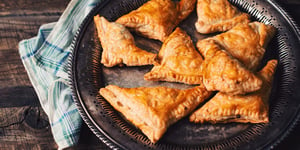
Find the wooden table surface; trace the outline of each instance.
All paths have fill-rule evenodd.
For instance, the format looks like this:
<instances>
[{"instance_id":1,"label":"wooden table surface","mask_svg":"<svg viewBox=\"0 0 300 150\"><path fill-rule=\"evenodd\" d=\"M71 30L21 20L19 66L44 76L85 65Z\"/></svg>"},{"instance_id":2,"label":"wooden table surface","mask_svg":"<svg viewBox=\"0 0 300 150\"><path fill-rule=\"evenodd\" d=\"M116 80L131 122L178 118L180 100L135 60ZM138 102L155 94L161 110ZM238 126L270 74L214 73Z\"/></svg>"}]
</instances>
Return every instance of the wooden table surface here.
<instances>
[{"instance_id":1,"label":"wooden table surface","mask_svg":"<svg viewBox=\"0 0 300 150\"><path fill-rule=\"evenodd\" d=\"M1 0L0 3L0 150L5 149L57 149L57 146L54 141L51 133L49 123L46 115L40 106L39 101L31 84L21 61L18 51L18 45L19 41L36 36L38 30L41 24L57 21L60 16L66 7L70 0ZM85 124L82 127L82 131L80 137L79 144L69 149L108 149L89 129ZM300 149L300 122L287 138L274 149L277 149ZM280 1L280 5L288 10L292 17L300 24L300 1L298 0Z\"/></svg>"}]
</instances>

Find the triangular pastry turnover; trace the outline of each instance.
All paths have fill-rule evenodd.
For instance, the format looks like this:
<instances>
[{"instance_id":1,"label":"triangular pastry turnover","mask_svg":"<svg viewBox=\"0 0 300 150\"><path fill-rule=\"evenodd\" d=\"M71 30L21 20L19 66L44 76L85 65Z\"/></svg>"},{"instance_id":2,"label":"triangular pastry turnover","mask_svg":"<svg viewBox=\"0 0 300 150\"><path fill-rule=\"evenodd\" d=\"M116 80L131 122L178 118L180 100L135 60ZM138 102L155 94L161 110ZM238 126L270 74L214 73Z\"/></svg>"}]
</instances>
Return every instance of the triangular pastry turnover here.
<instances>
[{"instance_id":1,"label":"triangular pastry turnover","mask_svg":"<svg viewBox=\"0 0 300 150\"><path fill-rule=\"evenodd\" d=\"M255 123L265 123L269 122L269 95L270 95L273 78L274 73L277 65L277 60L270 60L267 64L258 74L264 82L263 86L260 90L256 92L243 95L238 95L234 96L228 95L224 93L218 93L211 99L200 108L193 113L190 117L190 121L195 122L199 122L204 123L202 122L218 123L237 122L248 123L246 122Z\"/></svg>"},{"instance_id":2,"label":"triangular pastry turnover","mask_svg":"<svg viewBox=\"0 0 300 150\"><path fill-rule=\"evenodd\" d=\"M149 38L159 40L163 42L173 30L181 20L185 19L194 9L196 0L182 0L179 2L175 2L171 0L150 0L137 9L132 11L129 13L117 19L116 22L120 23L142 35Z\"/></svg>"},{"instance_id":3,"label":"triangular pastry turnover","mask_svg":"<svg viewBox=\"0 0 300 150\"><path fill-rule=\"evenodd\" d=\"M250 22L249 17L251 17L247 14L240 11L226 0L198 0L196 10L197 8L197 13L198 19L195 24L196 29L199 33L203 33L205 34L209 33L226 31L230 29L239 23L246 23Z\"/></svg>"},{"instance_id":4,"label":"triangular pastry turnover","mask_svg":"<svg viewBox=\"0 0 300 150\"><path fill-rule=\"evenodd\" d=\"M256 75L244 67L244 65L240 63L237 59L233 58L229 53L223 50L216 44L211 40L206 40L205 46L200 49L200 52L205 58L202 64L203 83L209 91L218 91L230 94L232 95L243 94L256 91L261 88L262 82Z\"/></svg>"},{"instance_id":5,"label":"triangular pastry turnover","mask_svg":"<svg viewBox=\"0 0 300 150\"><path fill-rule=\"evenodd\" d=\"M158 55L158 59L159 63L155 64L151 71L143 76L145 80L157 81L161 81L178 82L189 84L201 84L202 82L201 64L203 61L202 57L195 48L191 39L187 34L178 27L164 42Z\"/></svg>"},{"instance_id":6,"label":"triangular pastry turnover","mask_svg":"<svg viewBox=\"0 0 300 150\"><path fill-rule=\"evenodd\" d=\"M100 93L116 110L120 112L133 124L137 127L154 143L158 141L166 131L168 127L190 113L202 102L209 97L210 93L206 90L204 86L202 85L189 89L181 90L183 89L176 89L164 87L147 87L127 88L123 88L113 85L109 85L104 88L100 88Z\"/></svg>"},{"instance_id":7,"label":"triangular pastry turnover","mask_svg":"<svg viewBox=\"0 0 300 150\"><path fill-rule=\"evenodd\" d=\"M156 54L151 53L141 49L136 46L133 37L129 31L126 27L118 23L112 22L107 21L104 17L98 15L94 17L94 22L95 22L99 38L103 49L101 61L102 64L107 67L113 67L113 66L126 64L128 66L134 66L149 65L155 63Z\"/></svg>"},{"instance_id":8,"label":"triangular pastry turnover","mask_svg":"<svg viewBox=\"0 0 300 150\"><path fill-rule=\"evenodd\" d=\"M196 48L200 49L205 46L206 43L205 40L212 40L231 54L235 58L245 65L249 70L255 71L259 65L263 57L265 52L265 48L266 48L269 42L274 36L276 30L273 26L264 24L259 22L252 22L248 24L239 24L235 26L235 27L224 33L199 41Z\"/></svg>"}]
</instances>

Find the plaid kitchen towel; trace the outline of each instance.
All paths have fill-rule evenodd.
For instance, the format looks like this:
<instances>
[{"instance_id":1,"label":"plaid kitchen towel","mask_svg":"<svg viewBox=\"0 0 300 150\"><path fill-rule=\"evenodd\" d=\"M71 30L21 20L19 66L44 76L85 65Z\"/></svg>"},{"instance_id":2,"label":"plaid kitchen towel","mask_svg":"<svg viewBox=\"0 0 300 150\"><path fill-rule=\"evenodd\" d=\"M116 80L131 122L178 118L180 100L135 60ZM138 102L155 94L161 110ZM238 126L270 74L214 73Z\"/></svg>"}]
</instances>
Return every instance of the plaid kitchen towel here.
<instances>
[{"instance_id":1,"label":"plaid kitchen towel","mask_svg":"<svg viewBox=\"0 0 300 150\"><path fill-rule=\"evenodd\" d=\"M84 19L87 15L98 3L104 0L72 0L69 4L64 12L57 22L46 24L41 26L36 37L30 39L22 40L19 44L19 50L20 56L33 86L37 94L42 107L47 115L50 123L52 132L59 149L66 148L76 144L78 142L82 120L78 111L73 101L69 84L70 80L67 73L67 61L72 50L71 48L71 44L77 30Z\"/></svg>"}]
</instances>

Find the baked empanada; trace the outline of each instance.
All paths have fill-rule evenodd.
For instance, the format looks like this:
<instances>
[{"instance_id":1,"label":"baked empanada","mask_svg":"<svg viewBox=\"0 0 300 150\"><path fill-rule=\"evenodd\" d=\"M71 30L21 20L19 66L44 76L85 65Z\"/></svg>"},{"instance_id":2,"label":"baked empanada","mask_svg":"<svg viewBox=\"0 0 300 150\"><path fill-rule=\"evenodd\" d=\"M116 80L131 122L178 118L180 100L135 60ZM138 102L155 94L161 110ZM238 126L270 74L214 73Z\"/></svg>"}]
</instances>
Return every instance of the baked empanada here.
<instances>
[{"instance_id":1,"label":"baked empanada","mask_svg":"<svg viewBox=\"0 0 300 150\"><path fill-rule=\"evenodd\" d=\"M202 82L201 64L203 61L202 57L195 48L191 39L187 34L178 27L165 41L162 46L160 52L159 50L158 59L159 63L155 64L151 71L145 74L144 77L145 80L157 81L161 81L178 82L189 84L201 84Z\"/></svg>"},{"instance_id":2,"label":"baked empanada","mask_svg":"<svg viewBox=\"0 0 300 150\"><path fill-rule=\"evenodd\" d=\"M149 65L155 63L156 54L151 53L141 49L136 46L133 37L129 31L126 27L120 24L113 22L109 22L103 17L98 15L94 17L94 22L95 22L99 38L103 49L101 61L102 64L107 67L111 67L117 65L121 65L125 64L128 66L132 66Z\"/></svg>"},{"instance_id":3,"label":"baked empanada","mask_svg":"<svg viewBox=\"0 0 300 150\"><path fill-rule=\"evenodd\" d=\"M228 95L224 93L218 93L211 99L200 108L193 113L189 118L191 122L199 122L204 123L202 122L218 123L237 122L248 123L246 122L255 123L265 123L269 122L269 97L274 74L277 64L277 60L270 60L267 64L257 75L262 79L264 83L262 88L258 92L251 93L244 95L238 95L234 96Z\"/></svg>"},{"instance_id":4,"label":"baked empanada","mask_svg":"<svg viewBox=\"0 0 300 150\"><path fill-rule=\"evenodd\" d=\"M238 60L234 58L227 52L223 50L216 44L211 40L206 40L205 46L200 49L201 54L204 56L204 60L202 64L203 83L209 91L218 91L230 94L232 95L243 94L256 91L260 89L263 82L254 74L243 66Z\"/></svg>"},{"instance_id":5,"label":"baked empanada","mask_svg":"<svg viewBox=\"0 0 300 150\"><path fill-rule=\"evenodd\" d=\"M126 118L143 132L153 143L157 142L166 131L169 126L190 113L192 111L202 102L209 97L210 93L206 90L204 86L202 85L189 89L183 90L164 87L149 87L127 88L121 88L117 86L113 85L109 85L104 88L100 88L100 93L115 109L123 114Z\"/></svg>"},{"instance_id":6,"label":"baked empanada","mask_svg":"<svg viewBox=\"0 0 300 150\"><path fill-rule=\"evenodd\" d=\"M142 35L149 38L164 41L177 25L182 20L186 18L194 9L196 0L182 0L179 2L175 2L171 0L150 0L137 9L132 11L129 13L117 19L116 22L120 23Z\"/></svg>"},{"instance_id":7,"label":"baked empanada","mask_svg":"<svg viewBox=\"0 0 300 150\"><path fill-rule=\"evenodd\" d=\"M254 22L247 24L239 24L235 26L235 27L224 33L216 35L216 36L199 41L196 48L200 49L206 45L205 40L212 40L231 54L235 58L245 65L249 70L255 71L259 65L263 57L265 52L265 48L267 47L269 41L271 40L275 33L275 29L273 26L264 24L259 22Z\"/></svg>"},{"instance_id":8,"label":"baked empanada","mask_svg":"<svg viewBox=\"0 0 300 150\"><path fill-rule=\"evenodd\" d=\"M226 0L198 0L196 10L197 8L197 13L198 19L195 24L196 30L200 33L211 33L221 31L226 31L230 29L239 23L246 23L250 22L249 17L250 17L247 13L243 13L240 11Z\"/></svg>"}]
</instances>

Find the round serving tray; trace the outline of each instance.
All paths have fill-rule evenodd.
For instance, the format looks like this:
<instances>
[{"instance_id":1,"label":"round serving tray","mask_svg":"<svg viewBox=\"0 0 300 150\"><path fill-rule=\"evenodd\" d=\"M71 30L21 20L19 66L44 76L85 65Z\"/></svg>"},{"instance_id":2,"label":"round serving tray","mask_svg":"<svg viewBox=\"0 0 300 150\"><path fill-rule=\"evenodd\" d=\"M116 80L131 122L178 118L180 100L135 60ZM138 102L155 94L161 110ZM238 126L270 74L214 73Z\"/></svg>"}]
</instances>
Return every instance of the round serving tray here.
<instances>
[{"instance_id":1,"label":"round serving tray","mask_svg":"<svg viewBox=\"0 0 300 150\"><path fill-rule=\"evenodd\" d=\"M269 0L228 0L241 10L250 14L254 20L273 25L277 30L276 35L268 45L265 56L261 64L264 65L267 60L275 58L279 61L270 98L270 122L265 124L232 123L224 124L200 124L190 123L186 117L171 126L159 141L155 144L151 143L143 133L129 122L118 112L102 97L98 93L99 89L109 84L114 84L123 87L154 86L165 86L183 88L188 88L184 84L161 82L151 82L143 80L143 75L150 70L153 66L133 67L120 67L106 68L100 62L102 49L98 39L95 27L93 20L93 16L99 14L112 21L142 5L147 0L113 0L115 1L104 0L94 9L89 14L80 27L72 44L73 52L70 60L69 60L71 83L74 101L84 121L96 135L97 137L111 148L116 149L271 149L284 139L296 124L300 117L300 96L296 90L300 88L300 74L299 70L300 58L300 40L299 29L285 11L273 1ZM179 27L186 31L191 37L194 42L212 35L201 35L195 31L194 23L197 18L195 10L187 19L180 23ZM133 33L138 46L144 49L157 53L161 45L161 42L144 38Z\"/></svg>"}]
</instances>

